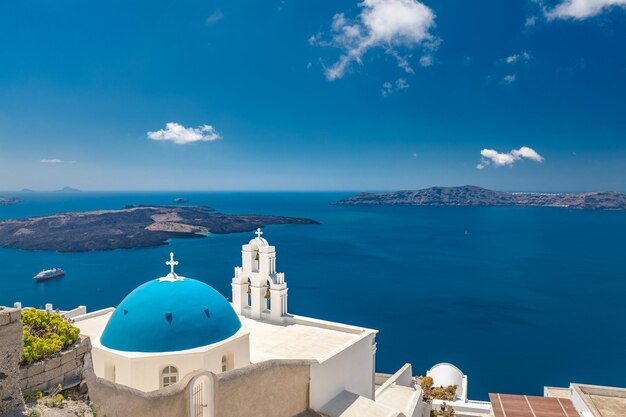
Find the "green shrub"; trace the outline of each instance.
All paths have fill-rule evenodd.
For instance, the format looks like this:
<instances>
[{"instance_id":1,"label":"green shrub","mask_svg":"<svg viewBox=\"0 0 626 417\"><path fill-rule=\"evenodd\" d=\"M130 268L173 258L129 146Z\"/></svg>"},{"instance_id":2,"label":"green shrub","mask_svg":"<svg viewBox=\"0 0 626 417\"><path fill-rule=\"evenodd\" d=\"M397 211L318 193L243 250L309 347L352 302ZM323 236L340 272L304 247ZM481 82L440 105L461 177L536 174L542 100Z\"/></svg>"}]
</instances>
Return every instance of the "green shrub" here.
<instances>
[{"instance_id":1,"label":"green shrub","mask_svg":"<svg viewBox=\"0 0 626 417\"><path fill-rule=\"evenodd\" d=\"M24 402L27 403L36 401L38 399L37 392L29 392L25 394L23 394L23 396Z\"/></svg>"},{"instance_id":2,"label":"green shrub","mask_svg":"<svg viewBox=\"0 0 626 417\"><path fill-rule=\"evenodd\" d=\"M63 317L56 313L48 313L42 310L30 309L25 309L22 314L24 348L21 363L28 364L52 355L71 345L77 340L80 330L64 320Z\"/></svg>"},{"instance_id":3,"label":"green shrub","mask_svg":"<svg viewBox=\"0 0 626 417\"><path fill-rule=\"evenodd\" d=\"M38 409L34 408L29 410L28 411L26 414L27 417L41 417L41 413Z\"/></svg>"},{"instance_id":4,"label":"green shrub","mask_svg":"<svg viewBox=\"0 0 626 417\"><path fill-rule=\"evenodd\" d=\"M90 403L90 408L94 416L95 417L101 417L102 415L100 407L96 404L94 403Z\"/></svg>"},{"instance_id":5,"label":"green shrub","mask_svg":"<svg viewBox=\"0 0 626 417\"><path fill-rule=\"evenodd\" d=\"M449 405L448 406L445 402L441 405L439 410L432 410L431 413L431 417L455 417L455 412L453 407Z\"/></svg>"},{"instance_id":6,"label":"green shrub","mask_svg":"<svg viewBox=\"0 0 626 417\"><path fill-rule=\"evenodd\" d=\"M457 387L456 385L445 387L435 387L431 388L431 394L432 398L442 400L454 401L456 397L456 393Z\"/></svg>"},{"instance_id":7,"label":"green shrub","mask_svg":"<svg viewBox=\"0 0 626 417\"><path fill-rule=\"evenodd\" d=\"M433 387L424 389L424 399L435 399L449 401L454 401L456 398L457 385L452 385L445 387Z\"/></svg>"},{"instance_id":8,"label":"green shrub","mask_svg":"<svg viewBox=\"0 0 626 417\"><path fill-rule=\"evenodd\" d=\"M428 389L432 387L433 383L434 382L432 377L426 376L421 378L421 387L424 389Z\"/></svg>"}]
</instances>

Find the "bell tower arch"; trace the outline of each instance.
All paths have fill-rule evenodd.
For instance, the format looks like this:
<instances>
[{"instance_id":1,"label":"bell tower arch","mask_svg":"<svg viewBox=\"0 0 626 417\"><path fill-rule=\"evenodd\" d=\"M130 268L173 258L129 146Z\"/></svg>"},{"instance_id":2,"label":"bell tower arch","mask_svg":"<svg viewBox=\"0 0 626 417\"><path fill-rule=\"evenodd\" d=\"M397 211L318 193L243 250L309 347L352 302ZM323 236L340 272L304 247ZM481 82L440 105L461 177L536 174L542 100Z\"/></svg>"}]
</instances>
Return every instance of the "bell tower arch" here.
<instances>
[{"instance_id":1,"label":"bell tower arch","mask_svg":"<svg viewBox=\"0 0 626 417\"><path fill-rule=\"evenodd\" d=\"M269 245L268 241L262 237L263 233L260 228L255 232L256 236L249 243L242 246L242 265L234 268L234 276L231 282L233 306L237 313L255 319L264 319L279 323L283 322L287 312L287 287L283 273L276 273L276 251L274 246Z\"/></svg>"}]
</instances>

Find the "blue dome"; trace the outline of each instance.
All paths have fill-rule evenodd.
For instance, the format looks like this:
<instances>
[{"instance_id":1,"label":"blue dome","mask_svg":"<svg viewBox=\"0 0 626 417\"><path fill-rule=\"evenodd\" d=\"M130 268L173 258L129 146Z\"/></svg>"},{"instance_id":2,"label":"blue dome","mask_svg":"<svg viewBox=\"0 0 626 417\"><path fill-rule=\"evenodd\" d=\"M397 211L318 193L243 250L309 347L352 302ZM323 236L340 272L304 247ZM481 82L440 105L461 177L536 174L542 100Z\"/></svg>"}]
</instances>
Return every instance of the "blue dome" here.
<instances>
[{"instance_id":1,"label":"blue dome","mask_svg":"<svg viewBox=\"0 0 626 417\"><path fill-rule=\"evenodd\" d=\"M194 279L183 278L175 280L159 279L150 281L138 287L125 298L112 315L105 328L100 340L103 346L116 350L134 352L169 352L195 348L219 342L235 334L241 328L241 323L236 313L227 300L217 291L210 286Z\"/></svg>"}]
</instances>

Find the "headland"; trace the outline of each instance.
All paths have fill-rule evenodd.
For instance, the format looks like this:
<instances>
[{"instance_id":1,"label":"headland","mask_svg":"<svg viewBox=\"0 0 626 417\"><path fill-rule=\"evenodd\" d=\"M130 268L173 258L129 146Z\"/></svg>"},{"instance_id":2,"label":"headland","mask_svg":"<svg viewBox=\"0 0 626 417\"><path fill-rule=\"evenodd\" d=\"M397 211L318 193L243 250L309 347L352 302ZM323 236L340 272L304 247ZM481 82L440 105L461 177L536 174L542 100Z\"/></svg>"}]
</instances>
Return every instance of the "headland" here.
<instances>
[{"instance_id":1,"label":"headland","mask_svg":"<svg viewBox=\"0 0 626 417\"><path fill-rule=\"evenodd\" d=\"M49 250L63 252L78 252L149 247L164 245L170 238L195 238L204 237L208 234L224 234L249 231L269 224L318 224L314 220L302 218L265 215L243 215L218 213L209 207L201 206L127 206L123 209L115 210L100 210L85 212L67 212L50 215L0 221L0 246L26 250Z\"/></svg>"},{"instance_id":2,"label":"headland","mask_svg":"<svg viewBox=\"0 0 626 417\"><path fill-rule=\"evenodd\" d=\"M336 202L337 205L402 205L425 206L525 206L554 207L595 210L626 210L626 194L619 192L553 193L510 192L495 191L476 186L468 185L456 187L434 187L417 190L410 190L378 193L362 192L348 198Z\"/></svg>"}]
</instances>

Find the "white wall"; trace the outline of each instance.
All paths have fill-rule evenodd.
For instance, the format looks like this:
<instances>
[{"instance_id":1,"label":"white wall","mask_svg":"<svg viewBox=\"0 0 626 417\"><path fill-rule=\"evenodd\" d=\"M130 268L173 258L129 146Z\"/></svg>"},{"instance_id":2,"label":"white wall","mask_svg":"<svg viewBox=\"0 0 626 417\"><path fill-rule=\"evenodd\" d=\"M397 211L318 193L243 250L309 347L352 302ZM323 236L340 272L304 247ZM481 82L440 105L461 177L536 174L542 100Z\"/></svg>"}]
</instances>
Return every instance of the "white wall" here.
<instances>
[{"instance_id":1,"label":"white wall","mask_svg":"<svg viewBox=\"0 0 626 417\"><path fill-rule=\"evenodd\" d=\"M369 399L373 399L374 393L374 347L375 332L365 336L335 355L319 363L312 363L311 368L310 407L314 410L318 410L342 391L346 390Z\"/></svg>"},{"instance_id":2,"label":"white wall","mask_svg":"<svg viewBox=\"0 0 626 417\"><path fill-rule=\"evenodd\" d=\"M427 372L427 376L432 377L434 386L445 386L456 385L457 389L456 394L457 398L463 401L467 401L467 376L463 374L463 372L454 365L447 363L441 363L434 366Z\"/></svg>"},{"instance_id":3,"label":"white wall","mask_svg":"<svg viewBox=\"0 0 626 417\"><path fill-rule=\"evenodd\" d=\"M159 389L161 380L161 372L164 367L170 365L175 366L178 371L178 380L182 379L189 373L196 370L206 370L217 374L222 372L222 357L226 354L234 359L234 369L250 365L249 333L246 332L218 344L212 345L204 349L196 349L189 351L173 352L169 354L138 354L115 351L104 347L98 343L94 344L92 351L94 370L97 376L107 378L110 373L105 371L115 365L115 382L147 392Z\"/></svg>"}]
</instances>

